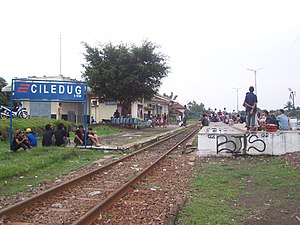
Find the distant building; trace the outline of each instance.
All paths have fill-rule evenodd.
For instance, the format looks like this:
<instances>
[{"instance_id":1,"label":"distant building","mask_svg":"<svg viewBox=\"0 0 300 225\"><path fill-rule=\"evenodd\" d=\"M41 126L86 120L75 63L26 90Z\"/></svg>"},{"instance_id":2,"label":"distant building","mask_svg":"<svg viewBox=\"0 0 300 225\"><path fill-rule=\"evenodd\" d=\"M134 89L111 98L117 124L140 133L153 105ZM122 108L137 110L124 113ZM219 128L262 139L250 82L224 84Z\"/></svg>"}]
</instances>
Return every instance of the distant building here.
<instances>
[{"instance_id":1,"label":"distant building","mask_svg":"<svg viewBox=\"0 0 300 225\"><path fill-rule=\"evenodd\" d=\"M151 100L147 100L141 99L132 103L128 112L131 116L135 118L146 119L154 116L161 115L165 113L168 115L169 111L168 112L168 107L170 103L170 99L159 94L155 94ZM109 100L103 101L99 101L97 97L92 97L91 102L91 108L90 112L97 122L101 122L102 120L106 120L110 119L113 115L116 109L120 112L121 116L126 117L123 113L122 107L119 101Z\"/></svg>"},{"instance_id":2,"label":"distant building","mask_svg":"<svg viewBox=\"0 0 300 225\"><path fill-rule=\"evenodd\" d=\"M169 98L156 93L149 101L142 98L132 103L128 113L134 118L147 119L154 116L166 114L169 118L169 106L175 102ZM122 106L119 101L113 100L103 100L99 101L99 98L92 94L89 87L88 90L88 95L87 118L88 124L92 115L97 123L106 120L110 120L117 108L121 116L125 117L129 116L123 114ZM51 118L56 119L59 105L59 102L44 102L22 101L22 105L26 108L30 115L30 117L45 118ZM73 122L80 123L84 123L84 110L85 104L80 102L62 102L62 120L67 120ZM77 81L73 79L60 75L58 76L28 77L31 80L40 80L72 82ZM184 112L183 106L176 102L175 106L176 112ZM1 90L10 92L11 88L9 84Z\"/></svg>"}]
</instances>

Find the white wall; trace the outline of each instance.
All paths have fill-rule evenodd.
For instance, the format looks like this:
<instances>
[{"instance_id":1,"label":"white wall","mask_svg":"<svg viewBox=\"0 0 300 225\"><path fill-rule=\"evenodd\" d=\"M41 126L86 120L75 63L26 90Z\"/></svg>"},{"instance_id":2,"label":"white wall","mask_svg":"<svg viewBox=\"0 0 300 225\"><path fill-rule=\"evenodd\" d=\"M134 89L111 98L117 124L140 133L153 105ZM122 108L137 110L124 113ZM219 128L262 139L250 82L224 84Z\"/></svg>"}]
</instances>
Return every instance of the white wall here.
<instances>
[{"instance_id":1,"label":"white wall","mask_svg":"<svg viewBox=\"0 0 300 225\"><path fill-rule=\"evenodd\" d=\"M267 132L261 131L254 133L250 134L246 134L246 132L239 129L235 129L234 127L226 125L222 123L211 123L210 126L202 128L198 135L198 151L199 155L203 156L212 155L224 156L228 155L232 155L233 152L239 154L244 152L251 155L259 155L263 154L272 155L282 155L287 153L300 151L300 131L287 131ZM244 140L246 140L246 145L244 144Z\"/></svg>"}]
</instances>

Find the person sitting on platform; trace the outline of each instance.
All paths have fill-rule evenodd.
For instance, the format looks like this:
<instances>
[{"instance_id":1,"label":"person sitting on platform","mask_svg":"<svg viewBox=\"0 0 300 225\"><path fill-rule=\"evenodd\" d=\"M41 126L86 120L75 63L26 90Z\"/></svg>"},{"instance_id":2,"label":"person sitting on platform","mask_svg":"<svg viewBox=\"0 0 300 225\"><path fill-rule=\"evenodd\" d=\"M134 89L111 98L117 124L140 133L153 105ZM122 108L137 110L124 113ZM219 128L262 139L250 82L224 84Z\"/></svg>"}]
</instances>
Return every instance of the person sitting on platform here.
<instances>
[{"instance_id":1,"label":"person sitting on platform","mask_svg":"<svg viewBox=\"0 0 300 225\"><path fill-rule=\"evenodd\" d=\"M278 126L279 130L289 130L289 120L287 116L287 115L284 114L284 110L282 109L281 108L278 112L278 114L276 118L278 123Z\"/></svg>"},{"instance_id":2,"label":"person sitting on platform","mask_svg":"<svg viewBox=\"0 0 300 225\"><path fill-rule=\"evenodd\" d=\"M202 126L209 126L209 121L207 115L208 114L204 114L203 113L201 122Z\"/></svg>"}]
</instances>

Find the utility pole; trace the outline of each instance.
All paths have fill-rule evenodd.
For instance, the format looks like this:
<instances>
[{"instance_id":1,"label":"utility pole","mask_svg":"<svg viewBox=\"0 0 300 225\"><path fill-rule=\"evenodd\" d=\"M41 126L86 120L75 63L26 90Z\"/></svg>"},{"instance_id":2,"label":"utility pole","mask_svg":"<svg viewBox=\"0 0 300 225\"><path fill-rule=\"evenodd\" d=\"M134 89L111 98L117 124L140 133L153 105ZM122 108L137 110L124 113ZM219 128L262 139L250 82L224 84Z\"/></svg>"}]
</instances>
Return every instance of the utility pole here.
<instances>
[{"instance_id":1,"label":"utility pole","mask_svg":"<svg viewBox=\"0 0 300 225\"><path fill-rule=\"evenodd\" d=\"M236 90L237 96L237 114L239 111L239 101L238 103L239 94L238 96L239 89L242 89L240 88L232 88Z\"/></svg>"},{"instance_id":2,"label":"utility pole","mask_svg":"<svg viewBox=\"0 0 300 225\"><path fill-rule=\"evenodd\" d=\"M293 116L295 116L295 101L294 103L296 92L294 91L290 88L287 89L291 92L290 93L289 99L292 100L293 108Z\"/></svg>"},{"instance_id":3,"label":"utility pole","mask_svg":"<svg viewBox=\"0 0 300 225\"><path fill-rule=\"evenodd\" d=\"M61 58L62 60L62 56L61 43L61 33L60 35L60 39L59 37L60 41L60 71L59 75L62 75L61 70L61 66L62 62Z\"/></svg>"},{"instance_id":4,"label":"utility pole","mask_svg":"<svg viewBox=\"0 0 300 225\"><path fill-rule=\"evenodd\" d=\"M246 70L253 71L254 72L255 80L255 93L257 96L257 82L256 79L257 81L256 76L257 71L262 69L264 68L254 69L249 69L249 68Z\"/></svg>"}]
</instances>

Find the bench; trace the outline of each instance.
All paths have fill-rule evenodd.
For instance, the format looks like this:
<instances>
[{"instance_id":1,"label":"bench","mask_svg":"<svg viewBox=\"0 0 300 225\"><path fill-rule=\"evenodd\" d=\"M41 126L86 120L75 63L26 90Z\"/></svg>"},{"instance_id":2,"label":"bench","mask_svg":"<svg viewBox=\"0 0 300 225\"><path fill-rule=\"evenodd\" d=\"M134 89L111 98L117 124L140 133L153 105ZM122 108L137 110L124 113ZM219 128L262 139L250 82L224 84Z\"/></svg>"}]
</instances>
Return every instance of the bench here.
<instances>
[{"instance_id":1,"label":"bench","mask_svg":"<svg viewBox=\"0 0 300 225\"><path fill-rule=\"evenodd\" d=\"M138 128L139 120L138 118L111 118L111 119L109 123L109 124L114 125L126 127L129 127L137 129Z\"/></svg>"}]
</instances>

